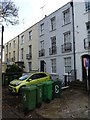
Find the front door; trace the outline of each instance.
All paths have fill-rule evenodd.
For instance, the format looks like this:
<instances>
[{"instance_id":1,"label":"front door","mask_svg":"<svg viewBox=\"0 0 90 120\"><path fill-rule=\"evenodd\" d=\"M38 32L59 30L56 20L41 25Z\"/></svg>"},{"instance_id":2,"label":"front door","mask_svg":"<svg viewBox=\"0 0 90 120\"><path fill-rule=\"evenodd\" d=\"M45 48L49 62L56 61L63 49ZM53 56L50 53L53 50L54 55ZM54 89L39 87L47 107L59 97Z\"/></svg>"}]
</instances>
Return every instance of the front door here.
<instances>
[{"instance_id":1,"label":"front door","mask_svg":"<svg viewBox=\"0 0 90 120\"><path fill-rule=\"evenodd\" d=\"M89 60L89 65L88 74L89 86L90 84L90 55L86 54L82 56L82 77L83 81L87 82L87 74L84 61L84 58L88 58Z\"/></svg>"},{"instance_id":2,"label":"front door","mask_svg":"<svg viewBox=\"0 0 90 120\"><path fill-rule=\"evenodd\" d=\"M44 60L43 60L41 61L40 62L40 71L44 72Z\"/></svg>"}]
</instances>

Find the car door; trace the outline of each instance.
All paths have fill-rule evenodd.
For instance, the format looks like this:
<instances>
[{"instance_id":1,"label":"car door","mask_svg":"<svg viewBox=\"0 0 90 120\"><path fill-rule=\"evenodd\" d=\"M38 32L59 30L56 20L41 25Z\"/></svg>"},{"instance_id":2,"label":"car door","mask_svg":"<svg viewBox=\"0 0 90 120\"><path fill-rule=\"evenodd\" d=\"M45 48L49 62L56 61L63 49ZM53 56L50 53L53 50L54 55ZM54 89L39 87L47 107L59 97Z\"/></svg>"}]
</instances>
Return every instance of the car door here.
<instances>
[{"instance_id":1,"label":"car door","mask_svg":"<svg viewBox=\"0 0 90 120\"><path fill-rule=\"evenodd\" d=\"M38 84L39 83L38 80L38 74L36 74L38 73L34 74L29 78L30 80L30 84Z\"/></svg>"},{"instance_id":2,"label":"car door","mask_svg":"<svg viewBox=\"0 0 90 120\"><path fill-rule=\"evenodd\" d=\"M38 73L38 80L37 78L38 83L41 83L46 81L47 79L47 75L44 73Z\"/></svg>"}]
</instances>

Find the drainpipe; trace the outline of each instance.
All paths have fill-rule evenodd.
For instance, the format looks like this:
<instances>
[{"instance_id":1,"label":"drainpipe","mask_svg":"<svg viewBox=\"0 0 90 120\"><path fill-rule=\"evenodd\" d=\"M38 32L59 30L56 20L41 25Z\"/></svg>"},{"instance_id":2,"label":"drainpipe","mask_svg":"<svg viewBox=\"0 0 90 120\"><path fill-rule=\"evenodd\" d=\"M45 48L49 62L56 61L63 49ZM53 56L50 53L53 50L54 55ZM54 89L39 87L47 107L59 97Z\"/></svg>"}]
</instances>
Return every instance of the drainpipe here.
<instances>
[{"instance_id":1,"label":"drainpipe","mask_svg":"<svg viewBox=\"0 0 90 120\"><path fill-rule=\"evenodd\" d=\"M18 63L19 59L19 34L18 36L18 55L17 58L18 56L17 61Z\"/></svg>"},{"instance_id":2,"label":"drainpipe","mask_svg":"<svg viewBox=\"0 0 90 120\"><path fill-rule=\"evenodd\" d=\"M75 36L74 23L74 11L73 0L70 4L72 8L72 20L73 32L73 51L74 63L74 75L76 81L76 61L75 48Z\"/></svg>"}]
</instances>

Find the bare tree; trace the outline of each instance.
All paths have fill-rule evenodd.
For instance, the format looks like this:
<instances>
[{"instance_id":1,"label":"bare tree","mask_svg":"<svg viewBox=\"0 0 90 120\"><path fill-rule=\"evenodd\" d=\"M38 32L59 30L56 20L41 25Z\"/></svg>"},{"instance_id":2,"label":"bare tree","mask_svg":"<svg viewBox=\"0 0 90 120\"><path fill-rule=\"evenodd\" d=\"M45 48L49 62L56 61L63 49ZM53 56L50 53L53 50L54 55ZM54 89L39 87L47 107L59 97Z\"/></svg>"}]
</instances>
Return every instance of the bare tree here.
<instances>
[{"instance_id":1,"label":"bare tree","mask_svg":"<svg viewBox=\"0 0 90 120\"><path fill-rule=\"evenodd\" d=\"M15 3L10 0L0 0L0 23L4 22L8 25L10 22L13 26L14 25L19 23L18 16L18 9L16 5L14 4Z\"/></svg>"}]
</instances>

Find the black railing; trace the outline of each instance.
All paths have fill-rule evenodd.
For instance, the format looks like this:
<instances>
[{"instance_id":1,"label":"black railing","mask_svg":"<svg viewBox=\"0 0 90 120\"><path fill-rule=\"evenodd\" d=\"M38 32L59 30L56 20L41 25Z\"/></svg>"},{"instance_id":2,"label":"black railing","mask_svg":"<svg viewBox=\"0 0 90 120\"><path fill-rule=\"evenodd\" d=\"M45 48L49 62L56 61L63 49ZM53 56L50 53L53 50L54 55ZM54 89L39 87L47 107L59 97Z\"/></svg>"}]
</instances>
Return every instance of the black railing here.
<instances>
[{"instance_id":1,"label":"black railing","mask_svg":"<svg viewBox=\"0 0 90 120\"><path fill-rule=\"evenodd\" d=\"M31 60L32 58L32 54L30 53L28 54L26 54L26 59Z\"/></svg>"},{"instance_id":2,"label":"black railing","mask_svg":"<svg viewBox=\"0 0 90 120\"><path fill-rule=\"evenodd\" d=\"M90 35L89 37L84 39L84 48L86 49L90 49Z\"/></svg>"},{"instance_id":3,"label":"black railing","mask_svg":"<svg viewBox=\"0 0 90 120\"><path fill-rule=\"evenodd\" d=\"M52 55L57 54L57 47L55 46L50 48L49 49L49 55Z\"/></svg>"},{"instance_id":4,"label":"black railing","mask_svg":"<svg viewBox=\"0 0 90 120\"><path fill-rule=\"evenodd\" d=\"M41 49L39 52L39 57L45 56L45 49Z\"/></svg>"},{"instance_id":5,"label":"black railing","mask_svg":"<svg viewBox=\"0 0 90 120\"><path fill-rule=\"evenodd\" d=\"M75 81L75 74L76 76L76 80L77 78L77 70L74 71L72 68L71 72L70 70L67 75L63 75L62 85L63 87L68 86L69 86L72 81Z\"/></svg>"},{"instance_id":6,"label":"black railing","mask_svg":"<svg viewBox=\"0 0 90 120\"><path fill-rule=\"evenodd\" d=\"M63 43L65 44L61 45L62 53L67 52L71 52L72 50L72 43Z\"/></svg>"}]
</instances>

